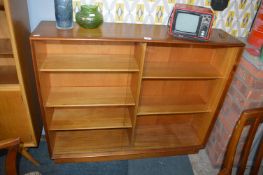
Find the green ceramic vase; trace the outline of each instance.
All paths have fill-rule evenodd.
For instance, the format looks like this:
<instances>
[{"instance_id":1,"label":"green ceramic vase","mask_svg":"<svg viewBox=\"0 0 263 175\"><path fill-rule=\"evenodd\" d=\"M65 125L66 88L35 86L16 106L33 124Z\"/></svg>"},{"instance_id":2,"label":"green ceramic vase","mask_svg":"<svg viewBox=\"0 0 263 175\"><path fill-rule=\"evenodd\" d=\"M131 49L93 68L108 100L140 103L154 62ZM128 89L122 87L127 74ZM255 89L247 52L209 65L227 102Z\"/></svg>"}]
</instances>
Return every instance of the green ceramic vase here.
<instances>
[{"instance_id":1,"label":"green ceramic vase","mask_svg":"<svg viewBox=\"0 0 263 175\"><path fill-rule=\"evenodd\" d=\"M81 27L86 28L95 28L99 26L103 21L103 17L101 13L98 10L98 6L94 5L82 5L80 11L76 13L76 21Z\"/></svg>"}]
</instances>

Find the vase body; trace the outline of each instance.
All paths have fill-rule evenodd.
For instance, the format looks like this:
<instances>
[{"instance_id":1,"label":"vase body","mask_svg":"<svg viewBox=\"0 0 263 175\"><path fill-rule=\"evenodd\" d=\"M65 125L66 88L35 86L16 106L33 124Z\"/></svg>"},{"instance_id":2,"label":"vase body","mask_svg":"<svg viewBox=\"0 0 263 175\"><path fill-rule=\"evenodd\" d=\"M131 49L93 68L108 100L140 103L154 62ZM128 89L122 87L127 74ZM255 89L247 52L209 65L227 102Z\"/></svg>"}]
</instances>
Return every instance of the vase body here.
<instances>
[{"instance_id":1,"label":"vase body","mask_svg":"<svg viewBox=\"0 0 263 175\"><path fill-rule=\"evenodd\" d=\"M56 27L59 29L69 29L73 28L73 15L72 0L54 0L55 6L55 11L56 23Z\"/></svg>"},{"instance_id":2,"label":"vase body","mask_svg":"<svg viewBox=\"0 0 263 175\"><path fill-rule=\"evenodd\" d=\"M81 27L86 28L95 28L99 26L103 21L103 17L101 13L98 10L98 6L94 5L82 5L80 11L76 13L76 21Z\"/></svg>"}]
</instances>

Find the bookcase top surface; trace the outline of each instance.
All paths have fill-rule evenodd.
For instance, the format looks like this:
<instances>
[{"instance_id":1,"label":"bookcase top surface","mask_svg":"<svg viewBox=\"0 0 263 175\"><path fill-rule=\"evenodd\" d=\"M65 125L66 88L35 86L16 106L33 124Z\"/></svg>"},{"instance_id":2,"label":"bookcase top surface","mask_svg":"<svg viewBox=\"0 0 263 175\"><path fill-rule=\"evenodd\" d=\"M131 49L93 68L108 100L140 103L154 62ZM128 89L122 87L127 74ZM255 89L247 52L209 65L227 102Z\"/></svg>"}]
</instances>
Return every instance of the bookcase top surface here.
<instances>
[{"instance_id":1,"label":"bookcase top surface","mask_svg":"<svg viewBox=\"0 0 263 175\"><path fill-rule=\"evenodd\" d=\"M234 37L220 29L213 29L213 31L209 41L202 41L184 40L176 38L168 34L168 30L167 26L163 25L152 25L138 24L116 23L104 23L95 29L86 29L82 28L77 24L75 24L73 29L67 30L60 30L56 28L55 21L42 21L35 30L31 33L31 40L71 40L104 41L121 41L134 42L157 43L167 43L186 44L209 45L220 45L241 47L245 45L240 41Z\"/></svg>"}]
</instances>

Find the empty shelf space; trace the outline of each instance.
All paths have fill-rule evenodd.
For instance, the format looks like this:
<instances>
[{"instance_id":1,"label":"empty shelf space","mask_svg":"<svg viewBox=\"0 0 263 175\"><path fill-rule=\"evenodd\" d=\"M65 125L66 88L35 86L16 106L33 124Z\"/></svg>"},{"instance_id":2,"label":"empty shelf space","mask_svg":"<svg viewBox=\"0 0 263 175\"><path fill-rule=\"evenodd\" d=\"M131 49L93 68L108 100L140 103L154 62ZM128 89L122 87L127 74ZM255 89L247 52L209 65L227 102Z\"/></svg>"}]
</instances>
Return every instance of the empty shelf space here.
<instances>
[{"instance_id":1,"label":"empty shelf space","mask_svg":"<svg viewBox=\"0 0 263 175\"><path fill-rule=\"evenodd\" d=\"M10 39L6 38L2 39L0 39L0 57L13 57L13 53Z\"/></svg>"},{"instance_id":2,"label":"empty shelf space","mask_svg":"<svg viewBox=\"0 0 263 175\"><path fill-rule=\"evenodd\" d=\"M101 153L105 153L113 151L119 151L123 148L124 149L129 146L129 140L128 135L126 129L111 129L107 130L100 130L78 131L60 131L56 132L55 141L53 152L53 158L64 156L65 157L78 154L89 154L89 156L97 156Z\"/></svg>"},{"instance_id":3,"label":"empty shelf space","mask_svg":"<svg viewBox=\"0 0 263 175\"><path fill-rule=\"evenodd\" d=\"M15 66L15 62L13 58L11 57L0 57L0 66Z\"/></svg>"},{"instance_id":4,"label":"empty shelf space","mask_svg":"<svg viewBox=\"0 0 263 175\"><path fill-rule=\"evenodd\" d=\"M137 119L137 124L135 140L135 146L138 148L142 147L143 148L148 148L152 149L159 148L168 148L185 147L197 145L200 145L201 143L197 130L193 127L191 121L193 120L193 116L189 115L179 116L173 116L169 115L167 116L142 116Z\"/></svg>"},{"instance_id":5,"label":"empty shelf space","mask_svg":"<svg viewBox=\"0 0 263 175\"><path fill-rule=\"evenodd\" d=\"M145 65L145 70L143 76L144 79L211 79L222 78L222 74L221 76L220 73L214 66L210 64L194 63L195 64L187 63L172 63L152 62L146 62Z\"/></svg>"},{"instance_id":6,"label":"empty shelf space","mask_svg":"<svg viewBox=\"0 0 263 175\"><path fill-rule=\"evenodd\" d=\"M187 95L191 97L180 98L175 96L176 97L166 96L143 96L142 99L142 104L139 106L138 115L143 115L160 114L164 114L195 113L201 113L210 112L208 104L205 102L201 96L192 94L194 95Z\"/></svg>"},{"instance_id":7,"label":"empty shelf space","mask_svg":"<svg viewBox=\"0 0 263 175\"><path fill-rule=\"evenodd\" d=\"M103 108L103 107L97 108L99 107L93 107L89 108L79 108L73 109L55 108L52 118L51 124L49 129L52 130L71 130L94 129L98 129L119 128L130 128L132 127L131 120L129 114L128 108L114 107Z\"/></svg>"},{"instance_id":8,"label":"empty shelf space","mask_svg":"<svg viewBox=\"0 0 263 175\"><path fill-rule=\"evenodd\" d=\"M134 106L135 104L131 91L129 87L55 87L51 88L50 93L48 99L46 103L46 107L82 107L87 106L85 107L92 106Z\"/></svg>"},{"instance_id":9,"label":"empty shelf space","mask_svg":"<svg viewBox=\"0 0 263 175\"><path fill-rule=\"evenodd\" d=\"M139 70L138 65L135 60L134 56L128 55L77 55L53 55L51 54L46 57L39 71L74 71L78 72L82 71L89 72L103 71L112 72L138 72Z\"/></svg>"},{"instance_id":10,"label":"empty shelf space","mask_svg":"<svg viewBox=\"0 0 263 175\"><path fill-rule=\"evenodd\" d=\"M136 134L136 139L135 146L138 148L142 147L147 148L155 149L156 148L171 148L192 146L196 145L200 145L201 143L197 135L195 130L191 126L186 124L182 125L178 124L174 124L172 125L162 125L150 127L138 128Z\"/></svg>"},{"instance_id":11,"label":"empty shelf space","mask_svg":"<svg viewBox=\"0 0 263 175\"><path fill-rule=\"evenodd\" d=\"M5 9L3 4L0 4L0 11L4 11Z\"/></svg>"},{"instance_id":12,"label":"empty shelf space","mask_svg":"<svg viewBox=\"0 0 263 175\"><path fill-rule=\"evenodd\" d=\"M0 84L18 84L18 79L17 75L16 68L15 66L0 66Z\"/></svg>"},{"instance_id":13,"label":"empty shelf space","mask_svg":"<svg viewBox=\"0 0 263 175\"><path fill-rule=\"evenodd\" d=\"M221 80L215 79L217 80L155 80L150 80L146 79L148 80L143 80L142 84L142 88L140 96L139 110L138 111L139 115L162 114L192 113L203 113L211 111L211 106L212 102L210 99L210 97Z\"/></svg>"}]
</instances>

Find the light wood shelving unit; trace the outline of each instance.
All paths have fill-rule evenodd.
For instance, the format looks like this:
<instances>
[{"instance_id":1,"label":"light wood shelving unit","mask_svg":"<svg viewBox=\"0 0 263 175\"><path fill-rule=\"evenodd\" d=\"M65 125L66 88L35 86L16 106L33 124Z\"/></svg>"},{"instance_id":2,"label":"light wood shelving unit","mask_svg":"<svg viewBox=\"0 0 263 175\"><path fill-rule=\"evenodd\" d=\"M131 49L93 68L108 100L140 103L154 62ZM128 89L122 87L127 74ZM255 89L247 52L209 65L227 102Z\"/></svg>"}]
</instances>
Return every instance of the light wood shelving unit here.
<instances>
[{"instance_id":1,"label":"light wood shelving unit","mask_svg":"<svg viewBox=\"0 0 263 175\"><path fill-rule=\"evenodd\" d=\"M13 0L0 0L0 76L0 140L20 137L22 144L23 142L21 152L24 157L37 164L33 157L27 152L27 147L34 147L38 146L41 134L42 128L41 114L35 84L34 73L31 56L29 38L30 34L29 21L27 7L27 0L21 0L17 1Z\"/></svg>"},{"instance_id":2,"label":"light wood shelving unit","mask_svg":"<svg viewBox=\"0 0 263 175\"><path fill-rule=\"evenodd\" d=\"M199 42L178 40L167 34L167 28L163 26L124 24L115 24L105 23L97 29L87 30L82 29L77 26L71 30L64 31L55 29L55 22L41 22L37 29L31 35L31 44L35 73L37 80L39 99L42 109L44 124L51 158L58 162L85 161L95 161L172 155L193 153L204 147L218 113L243 48L244 44L219 29L214 31L210 42ZM152 40L144 40L145 35Z\"/></svg>"}]
</instances>

